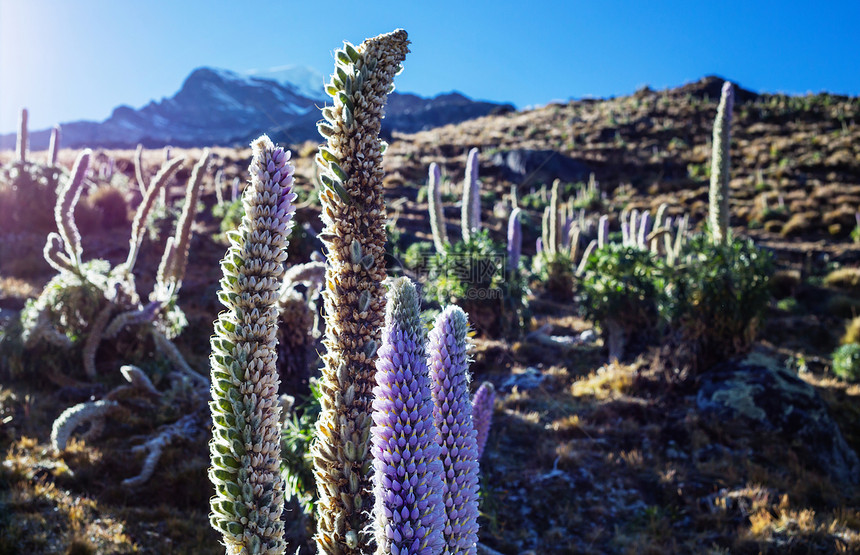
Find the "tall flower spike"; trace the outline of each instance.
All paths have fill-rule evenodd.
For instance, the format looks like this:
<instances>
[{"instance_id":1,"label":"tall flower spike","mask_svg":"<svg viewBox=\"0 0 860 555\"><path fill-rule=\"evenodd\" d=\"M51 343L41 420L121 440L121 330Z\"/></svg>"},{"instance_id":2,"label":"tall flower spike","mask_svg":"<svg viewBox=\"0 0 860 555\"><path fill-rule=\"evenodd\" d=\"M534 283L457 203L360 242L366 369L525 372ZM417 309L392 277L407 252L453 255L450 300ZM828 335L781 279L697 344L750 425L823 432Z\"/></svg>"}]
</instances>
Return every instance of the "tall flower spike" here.
<instances>
[{"instance_id":1,"label":"tall flower spike","mask_svg":"<svg viewBox=\"0 0 860 555\"><path fill-rule=\"evenodd\" d=\"M63 242L67 257L76 271L80 268L82 251L81 238L74 220L74 210L80 196L84 179L92 153L90 149L85 149L78 156L73 167L71 177L64 186L60 188L55 209L55 218L58 229Z\"/></svg>"},{"instance_id":2,"label":"tall flower spike","mask_svg":"<svg viewBox=\"0 0 860 555\"><path fill-rule=\"evenodd\" d=\"M474 395L472 403L472 418L477 435L477 455L479 459L484 451L486 444L492 420L493 411L495 396L495 388L491 382L483 382Z\"/></svg>"},{"instance_id":3,"label":"tall flower spike","mask_svg":"<svg viewBox=\"0 0 860 555\"><path fill-rule=\"evenodd\" d=\"M549 221L548 238L549 242L552 246L550 250L554 255L561 250L561 225L559 219L560 187L561 183L559 179L555 179L552 186L549 210Z\"/></svg>"},{"instance_id":4,"label":"tall flower spike","mask_svg":"<svg viewBox=\"0 0 860 555\"><path fill-rule=\"evenodd\" d=\"M47 161L50 166L56 166L60 147L60 135L61 129L59 125L55 125L52 130L50 137Z\"/></svg>"},{"instance_id":5,"label":"tall flower spike","mask_svg":"<svg viewBox=\"0 0 860 555\"><path fill-rule=\"evenodd\" d=\"M28 140L28 111L26 108L22 108L20 113L19 122L19 129L16 144L16 148L17 160L20 162L27 162Z\"/></svg>"},{"instance_id":6,"label":"tall flower spike","mask_svg":"<svg viewBox=\"0 0 860 555\"><path fill-rule=\"evenodd\" d=\"M467 345L468 320L466 315L458 306L448 306L437 318L429 336L429 352L428 363L432 389L434 422L439 433L440 457L443 469L443 484L442 488L445 517L443 533L446 547L444 554L476 554L478 534L478 490L479 484L478 447L469 392L470 377L468 368Z\"/></svg>"},{"instance_id":7,"label":"tall flower spike","mask_svg":"<svg viewBox=\"0 0 860 555\"><path fill-rule=\"evenodd\" d=\"M210 520L214 528L222 533L228 554L280 554L284 551L282 514L284 487L280 472L280 411L276 362L277 300L283 277L289 233L293 223L295 194L292 190L293 167L287 163L290 153L274 146L265 134L252 143L253 157L250 167L251 181L243 196L244 215L239 229L228 234L230 245L221 264L223 274L218 298L227 309L219 315L212 340L211 377L213 437L210 443L211 461L209 476L216 490L211 502Z\"/></svg>"},{"instance_id":8,"label":"tall flower spike","mask_svg":"<svg viewBox=\"0 0 860 555\"><path fill-rule=\"evenodd\" d=\"M712 154L709 196L709 229L712 242L725 244L728 240L729 217L730 139L731 116L734 102L734 96L732 83L726 81L722 88L722 92L714 124L712 144Z\"/></svg>"},{"instance_id":9,"label":"tall flower spike","mask_svg":"<svg viewBox=\"0 0 860 555\"><path fill-rule=\"evenodd\" d=\"M479 149L473 147L468 154L466 168L466 176L464 182L461 215L461 223L462 237L464 242L468 242L474 234L480 230L480 186L478 178L478 161Z\"/></svg>"},{"instance_id":10,"label":"tall flower spike","mask_svg":"<svg viewBox=\"0 0 860 555\"><path fill-rule=\"evenodd\" d=\"M418 295L414 285L408 278L398 278L391 283L387 303L385 322L378 359L373 404L372 448L374 472L374 512L377 555L438 554L443 548L442 468L439 456L438 432L435 426L430 383L425 356L423 327L421 321ZM353 480L352 476L346 475L346 481Z\"/></svg>"},{"instance_id":11,"label":"tall flower spike","mask_svg":"<svg viewBox=\"0 0 860 555\"><path fill-rule=\"evenodd\" d=\"M609 231L609 216L605 214L600 216L598 226L598 247L603 248L607 244Z\"/></svg>"},{"instance_id":12,"label":"tall flower spike","mask_svg":"<svg viewBox=\"0 0 860 555\"><path fill-rule=\"evenodd\" d=\"M512 272L517 270L521 256L522 242L522 237L520 217L521 209L516 206L511 213L509 219L507 231L507 245L508 269Z\"/></svg>"},{"instance_id":13,"label":"tall flower spike","mask_svg":"<svg viewBox=\"0 0 860 555\"><path fill-rule=\"evenodd\" d=\"M369 552L368 514L371 504L371 459L368 445L371 423L371 397L375 379L375 356L384 317L385 241L385 209L382 185L383 170L382 163L383 144L378 137L387 95L393 88L393 79L408 51L407 32L399 30L364 41L358 48L347 43L335 53L335 71L325 89L334 102L322 110L325 120L318 124L319 131L328 140L317 156L323 187L320 194L324 229L320 236L327 250L326 284L323 291L326 325L324 365L320 382L321 408L315 441L312 447L319 503L316 541L319 553L362 554Z\"/></svg>"},{"instance_id":14,"label":"tall flower spike","mask_svg":"<svg viewBox=\"0 0 860 555\"><path fill-rule=\"evenodd\" d=\"M445 247L448 243L447 233L441 198L441 172L439 166L435 162L430 164L428 190L429 210L431 229L435 248L438 253L444 252Z\"/></svg>"}]
</instances>

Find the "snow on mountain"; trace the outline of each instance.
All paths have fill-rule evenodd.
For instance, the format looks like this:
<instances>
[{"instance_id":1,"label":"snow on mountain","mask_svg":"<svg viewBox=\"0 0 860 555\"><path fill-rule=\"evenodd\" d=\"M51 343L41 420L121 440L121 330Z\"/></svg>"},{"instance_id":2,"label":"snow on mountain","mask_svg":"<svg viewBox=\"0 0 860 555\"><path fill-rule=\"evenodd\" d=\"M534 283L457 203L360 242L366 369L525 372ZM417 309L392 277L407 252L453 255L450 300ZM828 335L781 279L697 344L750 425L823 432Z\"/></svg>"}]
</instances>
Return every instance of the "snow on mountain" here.
<instances>
[{"instance_id":1,"label":"snow on mountain","mask_svg":"<svg viewBox=\"0 0 860 555\"><path fill-rule=\"evenodd\" d=\"M326 79L322 73L308 66L290 65L285 65L266 69L255 69L244 72L245 76L256 78L273 80L283 85L293 88L295 92L310 99L322 100L326 98L323 87Z\"/></svg>"}]
</instances>

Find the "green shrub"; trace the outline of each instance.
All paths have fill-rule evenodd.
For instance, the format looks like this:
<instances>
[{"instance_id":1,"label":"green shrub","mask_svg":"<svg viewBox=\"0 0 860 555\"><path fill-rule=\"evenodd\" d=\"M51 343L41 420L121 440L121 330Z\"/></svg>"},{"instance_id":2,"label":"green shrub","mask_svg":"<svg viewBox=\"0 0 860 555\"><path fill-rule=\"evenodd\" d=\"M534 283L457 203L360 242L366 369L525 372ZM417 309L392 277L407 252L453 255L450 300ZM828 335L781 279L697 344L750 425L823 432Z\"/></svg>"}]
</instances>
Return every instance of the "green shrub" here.
<instances>
[{"instance_id":1,"label":"green shrub","mask_svg":"<svg viewBox=\"0 0 860 555\"><path fill-rule=\"evenodd\" d=\"M221 220L220 227L221 234L225 234L230 231L237 229L244 214L244 210L241 198L235 201L213 206L212 211L214 217Z\"/></svg>"},{"instance_id":2,"label":"green shrub","mask_svg":"<svg viewBox=\"0 0 860 555\"><path fill-rule=\"evenodd\" d=\"M655 337L658 321L656 276L663 263L649 251L632 246L624 246L618 243L610 243L598 249L589 256L578 284L578 291L581 296L581 311L585 317L598 323L609 336L610 359L623 357L625 344L641 344Z\"/></svg>"},{"instance_id":3,"label":"green shrub","mask_svg":"<svg viewBox=\"0 0 860 555\"><path fill-rule=\"evenodd\" d=\"M438 253L428 260L425 293L426 299L441 306L456 304L469 314L471 322L478 331L489 336L514 336L519 334L525 326L527 318L527 285L522 271L507 272L505 248L492 240L485 229L474 234L468 242L460 241L447 245L444 252Z\"/></svg>"},{"instance_id":4,"label":"green shrub","mask_svg":"<svg viewBox=\"0 0 860 555\"><path fill-rule=\"evenodd\" d=\"M853 382L860 381L860 344L854 343L839 346L833 353L833 372L840 378L846 381Z\"/></svg>"},{"instance_id":5,"label":"green shrub","mask_svg":"<svg viewBox=\"0 0 860 555\"><path fill-rule=\"evenodd\" d=\"M546 291L559 300L569 300L573 293L574 275L574 265L568 252L551 253L545 250L535 255L533 266L533 275L544 287Z\"/></svg>"},{"instance_id":6,"label":"green shrub","mask_svg":"<svg viewBox=\"0 0 860 555\"><path fill-rule=\"evenodd\" d=\"M659 309L670 345L680 348L681 360L675 360L679 365L695 372L721 360L746 351L755 338L762 318L770 300L770 278L773 273L772 257L769 252L757 248L750 239L736 239L724 245L714 245L704 234L691 238L681 256L681 264L664 268L657 285L660 294Z\"/></svg>"},{"instance_id":7,"label":"green shrub","mask_svg":"<svg viewBox=\"0 0 860 555\"><path fill-rule=\"evenodd\" d=\"M402 262L405 267L414 271L425 271L428 261L433 257L434 249L433 242L420 241L409 246L403 254Z\"/></svg>"}]
</instances>

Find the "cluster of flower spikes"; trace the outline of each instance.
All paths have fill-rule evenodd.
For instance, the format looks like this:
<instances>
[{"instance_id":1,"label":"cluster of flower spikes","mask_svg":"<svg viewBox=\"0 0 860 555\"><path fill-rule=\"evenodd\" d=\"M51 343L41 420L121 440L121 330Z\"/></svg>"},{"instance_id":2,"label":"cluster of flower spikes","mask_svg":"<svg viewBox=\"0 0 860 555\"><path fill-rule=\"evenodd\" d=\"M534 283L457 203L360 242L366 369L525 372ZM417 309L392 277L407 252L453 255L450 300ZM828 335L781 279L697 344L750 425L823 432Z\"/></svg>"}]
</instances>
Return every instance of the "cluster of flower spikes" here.
<instances>
[{"instance_id":1,"label":"cluster of flower spikes","mask_svg":"<svg viewBox=\"0 0 860 555\"><path fill-rule=\"evenodd\" d=\"M277 400L276 340L279 290L282 285L289 233L293 224L295 194L292 189L293 167L288 164L289 153L274 146L267 136L263 136L252 143L251 181L243 196L245 214L239 229L228 234L230 245L221 264L223 276L218 297L227 310L218 317L212 339L211 374L213 437L210 446L212 464L208 473L217 491L211 502L211 524L222 534L228 553L255 553L280 554L284 550L282 513L284 489L280 471L280 407Z\"/></svg>"},{"instance_id":2,"label":"cluster of flower spikes","mask_svg":"<svg viewBox=\"0 0 860 555\"><path fill-rule=\"evenodd\" d=\"M390 287L377 369L373 406L372 451L374 462L374 526L378 554L396 554L475 553L477 540L478 453L476 435L471 419L471 405L468 394L468 362L466 351L468 324L465 313L457 307L449 307L437 318L426 348L417 290L407 278L398 278Z\"/></svg>"}]
</instances>

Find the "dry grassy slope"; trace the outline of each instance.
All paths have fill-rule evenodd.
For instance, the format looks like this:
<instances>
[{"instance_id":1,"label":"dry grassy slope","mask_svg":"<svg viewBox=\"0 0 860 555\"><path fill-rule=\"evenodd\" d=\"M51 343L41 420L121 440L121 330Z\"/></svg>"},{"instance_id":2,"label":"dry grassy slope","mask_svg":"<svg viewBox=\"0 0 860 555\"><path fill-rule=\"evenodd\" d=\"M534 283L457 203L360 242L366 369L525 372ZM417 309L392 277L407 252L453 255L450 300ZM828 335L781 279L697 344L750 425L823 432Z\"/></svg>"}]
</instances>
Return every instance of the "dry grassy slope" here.
<instances>
[{"instance_id":1,"label":"dry grassy slope","mask_svg":"<svg viewBox=\"0 0 860 555\"><path fill-rule=\"evenodd\" d=\"M424 184L429 162L439 162L452 181L462 181L466 151L475 146L482 150L482 177L487 187L502 195L510 189L486 163L491 153L513 149L554 150L589 165L611 200L611 210L616 212L625 206L655 209L663 202L690 212L695 222L706 216L712 127L721 82L711 77L696 83L665 91L641 90L630 96L606 100L582 100L497 116L489 116L412 135L398 135L386 159L390 185L409 183ZM740 90L732 124L732 224L739 233L747 233L780 250L805 252L812 248L837 254L852 249L848 235L854 226L854 215L860 205L860 99L823 95L799 97L755 94Z\"/></svg>"}]
</instances>

